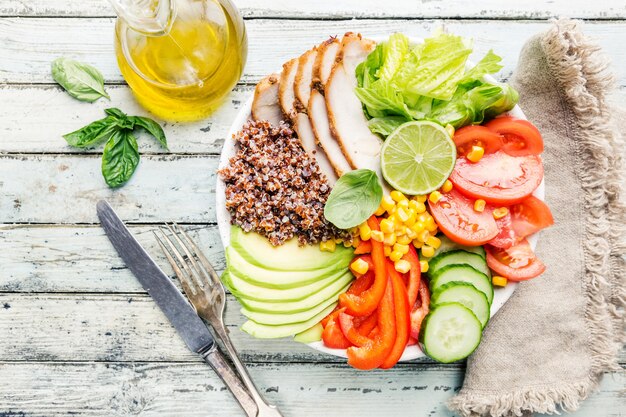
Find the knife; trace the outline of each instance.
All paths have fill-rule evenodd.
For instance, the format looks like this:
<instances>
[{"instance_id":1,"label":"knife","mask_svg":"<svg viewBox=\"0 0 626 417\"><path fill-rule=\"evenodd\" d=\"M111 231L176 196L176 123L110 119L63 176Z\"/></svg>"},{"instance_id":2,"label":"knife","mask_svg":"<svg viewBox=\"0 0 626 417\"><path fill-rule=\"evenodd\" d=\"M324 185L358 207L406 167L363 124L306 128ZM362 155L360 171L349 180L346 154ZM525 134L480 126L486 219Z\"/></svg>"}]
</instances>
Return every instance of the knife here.
<instances>
[{"instance_id":1,"label":"knife","mask_svg":"<svg viewBox=\"0 0 626 417\"><path fill-rule=\"evenodd\" d=\"M255 403L235 371L222 354L205 324L190 304L169 278L159 267L132 235L120 218L106 201L102 200L97 203L97 213L105 233L124 262L167 317L191 351L198 354L213 368L233 394L248 417L253 417L257 415L257 407Z\"/></svg>"}]
</instances>

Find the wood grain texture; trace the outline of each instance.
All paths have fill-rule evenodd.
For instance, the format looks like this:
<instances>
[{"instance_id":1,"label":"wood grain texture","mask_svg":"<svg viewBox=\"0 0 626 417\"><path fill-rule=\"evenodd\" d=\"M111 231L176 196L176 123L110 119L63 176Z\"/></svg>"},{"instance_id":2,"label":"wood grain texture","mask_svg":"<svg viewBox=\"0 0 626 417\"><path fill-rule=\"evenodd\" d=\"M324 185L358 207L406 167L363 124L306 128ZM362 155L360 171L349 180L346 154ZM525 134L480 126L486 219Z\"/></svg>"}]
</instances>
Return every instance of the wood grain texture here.
<instances>
[{"instance_id":1,"label":"wood grain texture","mask_svg":"<svg viewBox=\"0 0 626 417\"><path fill-rule=\"evenodd\" d=\"M330 19L360 17L365 18L430 18L437 17L464 18L541 19L564 15L589 19L612 19L626 16L626 7L621 0L607 0L600 2L590 2L585 0L555 1L547 2L536 0L514 0L506 2L495 0L485 0L478 2L469 2L462 0L440 0L388 1L383 4L375 0L304 0L300 1L284 0L276 0L269 2L262 2L258 0L237 0L236 4L244 17L267 18L323 18ZM13 16L114 16L113 10L108 3L97 0L5 0L0 5L0 15Z\"/></svg>"},{"instance_id":2,"label":"wood grain texture","mask_svg":"<svg viewBox=\"0 0 626 417\"><path fill-rule=\"evenodd\" d=\"M70 415L96 417L140 416L145 417L241 416L241 412L221 382L208 366L198 363L0 363L0 381L11 381L0 385L0 416L57 417ZM464 369L452 366L401 365L389 371L360 372L338 364L256 364L249 367L251 375L269 401L276 404L286 416L323 417L341 415L368 416L404 416L453 417L445 406L446 400L461 387ZM603 378L600 393L589 398L574 416L623 417L623 387L626 382L626 372Z\"/></svg>"},{"instance_id":3,"label":"wood grain texture","mask_svg":"<svg viewBox=\"0 0 626 417\"><path fill-rule=\"evenodd\" d=\"M483 56L490 48L503 57L504 68L501 73L506 79L515 67L521 48L529 37L548 28L549 22L484 20L468 21L360 20L328 21L275 20L260 19L246 22L249 39L249 55L242 82L254 83L267 74L280 68L283 63L331 35L340 35L347 31L358 31L367 36L386 36L396 30L413 36L424 37L443 24L452 33L475 38L475 56ZM122 82L113 51L113 32L114 18L69 18L65 19L43 18L22 19L14 18L0 18L0 79L0 83L51 83L50 62L58 56L66 56L78 59L94 65L101 70L108 82ZM585 24L585 32L594 37L613 59L617 70L620 85L626 85L626 51L622 46L623 34L626 29L626 23L621 21Z\"/></svg>"}]
</instances>

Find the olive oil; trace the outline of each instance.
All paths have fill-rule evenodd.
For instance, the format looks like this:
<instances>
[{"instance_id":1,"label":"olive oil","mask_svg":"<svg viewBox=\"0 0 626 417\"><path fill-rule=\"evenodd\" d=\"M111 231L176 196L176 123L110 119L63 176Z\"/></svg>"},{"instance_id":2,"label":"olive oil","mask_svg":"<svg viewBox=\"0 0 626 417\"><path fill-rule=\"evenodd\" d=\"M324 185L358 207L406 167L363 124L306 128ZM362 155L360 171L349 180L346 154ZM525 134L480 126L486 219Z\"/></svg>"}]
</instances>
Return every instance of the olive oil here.
<instances>
[{"instance_id":1,"label":"olive oil","mask_svg":"<svg viewBox=\"0 0 626 417\"><path fill-rule=\"evenodd\" d=\"M198 2L179 3L174 18L159 36L147 35L130 28L119 18L116 28L116 55L121 72L140 104L155 115L164 119L182 121L198 120L207 116L219 105L235 85L241 75L247 54L247 41L244 27L218 1L204 0L200 11L196 8Z\"/></svg>"}]
</instances>

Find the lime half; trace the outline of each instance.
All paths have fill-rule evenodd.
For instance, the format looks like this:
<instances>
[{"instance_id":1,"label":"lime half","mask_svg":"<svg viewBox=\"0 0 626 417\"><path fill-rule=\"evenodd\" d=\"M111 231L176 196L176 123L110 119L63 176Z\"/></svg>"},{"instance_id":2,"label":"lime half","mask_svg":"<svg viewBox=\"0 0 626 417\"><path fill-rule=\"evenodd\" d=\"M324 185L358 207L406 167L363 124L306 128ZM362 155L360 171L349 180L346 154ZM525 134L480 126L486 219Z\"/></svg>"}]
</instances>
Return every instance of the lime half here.
<instances>
[{"instance_id":1,"label":"lime half","mask_svg":"<svg viewBox=\"0 0 626 417\"><path fill-rule=\"evenodd\" d=\"M386 181L397 190L410 195L423 195L440 188L449 176L455 165L456 157L456 146L445 129L436 123L425 121L407 122L400 126L388 136L382 147L381 154L381 163L382 173Z\"/></svg>"}]
</instances>

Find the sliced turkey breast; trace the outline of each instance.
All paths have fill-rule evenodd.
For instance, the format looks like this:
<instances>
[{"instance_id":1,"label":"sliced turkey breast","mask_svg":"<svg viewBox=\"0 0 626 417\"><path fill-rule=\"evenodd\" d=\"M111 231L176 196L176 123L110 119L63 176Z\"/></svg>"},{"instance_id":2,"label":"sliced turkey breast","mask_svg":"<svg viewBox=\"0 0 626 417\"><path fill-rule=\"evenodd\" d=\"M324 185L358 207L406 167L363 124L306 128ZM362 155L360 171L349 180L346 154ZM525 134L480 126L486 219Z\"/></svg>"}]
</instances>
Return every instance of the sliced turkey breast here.
<instances>
[{"instance_id":1,"label":"sliced turkey breast","mask_svg":"<svg viewBox=\"0 0 626 417\"><path fill-rule=\"evenodd\" d=\"M382 176L380 172L380 152L383 141L369 130L367 120L363 112L361 103L353 90L357 87L355 72L356 66L365 59L375 46L373 41L363 40L359 34L347 33L342 40L342 49L325 87L325 99L331 131L349 164L355 169L364 168L372 169L378 173L382 183Z\"/></svg>"},{"instance_id":2,"label":"sliced turkey breast","mask_svg":"<svg viewBox=\"0 0 626 417\"><path fill-rule=\"evenodd\" d=\"M323 92L323 87L326 83L329 77L341 47L341 42L336 37L332 37L321 44L318 48L318 53L313 68L313 73L312 82L315 88L316 88Z\"/></svg>"},{"instance_id":3,"label":"sliced turkey breast","mask_svg":"<svg viewBox=\"0 0 626 417\"><path fill-rule=\"evenodd\" d=\"M301 112L306 112L309 100L311 88L313 66L317 55L317 48L315 47L303 54L299 59L298 68L295 80L295 85L294 89L296 98L296 109Z\"/></svg>"},{"instance_id":4,"label":"sliced turkey breast","mask_svg":"<svg viewBox=\"0 0 626 417\"><path fill-rule=\"evenodd\" d=\"M294 58L284 64L280 79L278 96L281 109L286 117L293 121L295 116L295 97L294 84L298 67L298 58Z\"/></svg>"},{"instance_id":5,"label":"sliced turkey breast","mask_svg":"<svg viewBox=\"0 0 626 417\"><path fill-rule=\"evenodd\" d=\"M324 151L318 147L313 130L308 117L305 113L295 113L295 116L293 120L294 128L298 134L303 147L308 154L316 160L322 173L326 175L329 185L334 185L338 177L335 172Z\"/></svg>"},{"instance_id":6,"label":"sliced turkey breast","mask_svg":"<svg viewBox=\"0 0 626 417\"><path fill-rule=\"evenodd\" d=\"M253 120L266 120L272 125L277 126L284 118L283 113L280 107L278 95L279 91L279 84L280 74L271 74L260 81L256 86L251 111Z\"/></svg>"}]
</instances>

